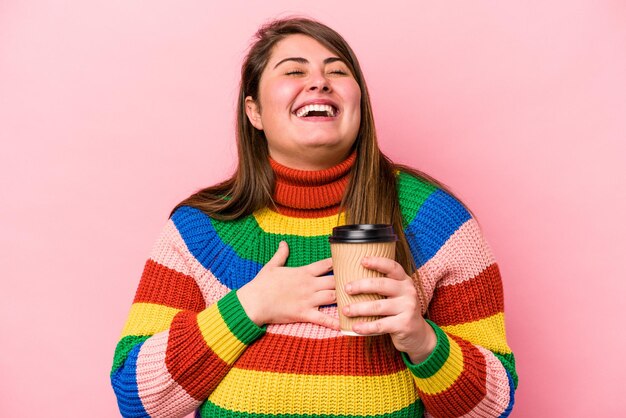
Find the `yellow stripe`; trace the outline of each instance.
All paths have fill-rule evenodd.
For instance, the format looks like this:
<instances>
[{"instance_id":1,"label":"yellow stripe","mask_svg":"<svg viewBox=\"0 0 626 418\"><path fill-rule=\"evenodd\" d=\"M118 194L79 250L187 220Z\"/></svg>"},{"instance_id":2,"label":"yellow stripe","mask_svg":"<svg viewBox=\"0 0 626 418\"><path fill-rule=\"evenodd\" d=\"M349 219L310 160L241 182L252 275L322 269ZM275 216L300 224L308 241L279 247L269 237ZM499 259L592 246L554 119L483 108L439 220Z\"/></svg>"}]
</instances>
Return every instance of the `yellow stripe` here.
<instances>
[{"instance_id":1,"label":"yellow stripe","mask_svg":"<svg viewBox=\"0 0 626 418\"><path fill-rule=\"evenodd\" d=\"M153 335L170 328L171 321L177 313L182 310L157 304L145 303L134 303L131 307L127 322L122 332L122 338L129 335L140 336L149 335Z\"/></svg>"},{"instance_id":2,"label":"yellow stripe","mask_svg":"<svg viewBox=\"0 0 626 418\"><path fill-rule=\"evenodd\" d=\"M507 354L512 352L507 344L506 339L504 319L504 313L499 313L490 317L476 321L459 325L449 326L440 326L444 331L451 334L456 335L476 345L479 345L489 350L502 354Z\"/></svg>"},{"instance_id":3,"label":"yellow stripe","mask_svg":"<svg viewBox=\"0 0 626 418\"><path fill-rule=\"evenodd\" d=\"M351 376L303 375L238 369L235 367L229 372L209 398L211 402L227 410L246 413L275 415L284 414L337 415L355 415L362 416L387 414L406 407L418 400L415 384L409 371L404 370L394 374L379 376Z\"/></svg>"},{"instance_id":4,"label":"yellow stripe","mask_svg":"<svg viewBox=\"0 0 626 418\"><path fill-rule=\"evenodd\" d=\"M197 319L199 327L205 341L212 351L228 364L232 365L246 347L234 334L232 334L223 319L216 304L214 304L199 314Z\"/></svg>"},{"instance_id":5,"label":"yellow stripe","mask_svg":"<svg viewBox=\"0 0 626 418\"><path fill-rule=\"evenodd\" d=\"M450 346L450 353L447 360L439 370L433 375L431 377L425 378L414 377L417 385L421 391L430 395L439 393L450 387L458 378L463 370L463 355L460 346L451 338L449 338Z\"/></svg>"},{"instance_id":6,"label":"yellow stripe","mask_svg":"<svg viewBox=\"0 0 626 418\"><path fill-rule=\"evenodd\" d=\"M305 218L295 218L282 215L267 208L264 208L257 211L253 214L260 228L267 233L282 234L304 236L319 236L328 235L332 232L332 228L338 226L345 224L345 215L343 212L338 215L313 219Z\"/></svg>"}]
</instances>

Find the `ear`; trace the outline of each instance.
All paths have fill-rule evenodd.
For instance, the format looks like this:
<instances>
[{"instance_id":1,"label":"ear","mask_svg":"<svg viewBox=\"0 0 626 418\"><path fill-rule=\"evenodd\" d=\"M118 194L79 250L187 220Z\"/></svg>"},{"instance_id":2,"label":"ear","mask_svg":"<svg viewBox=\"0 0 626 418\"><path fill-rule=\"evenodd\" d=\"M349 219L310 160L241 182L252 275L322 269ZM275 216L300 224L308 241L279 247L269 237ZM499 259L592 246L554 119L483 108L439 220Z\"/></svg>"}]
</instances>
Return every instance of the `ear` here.
<instances>
[{"instance_id":1,"label":"ear","mask_svg":"<svg viewBox=\"0 0 626 418\"><path fill-rule=\"evenodd\" d=\"M252 98L250 95L245 98L245 108L247 116L249 120L254 127L259 130L263 130L263 126L259 109L259 107L256 102Z\"/></svg>"}]
</instances>

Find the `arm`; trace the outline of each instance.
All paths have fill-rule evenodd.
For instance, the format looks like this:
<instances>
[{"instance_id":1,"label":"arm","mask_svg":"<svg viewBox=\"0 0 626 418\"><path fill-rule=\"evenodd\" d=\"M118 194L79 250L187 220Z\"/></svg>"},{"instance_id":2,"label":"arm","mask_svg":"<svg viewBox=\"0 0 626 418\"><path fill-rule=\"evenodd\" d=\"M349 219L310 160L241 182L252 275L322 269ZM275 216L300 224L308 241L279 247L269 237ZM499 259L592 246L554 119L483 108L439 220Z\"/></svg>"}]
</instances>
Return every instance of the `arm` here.
<instances>
[{"instance_id":1,"label":"arm","mask_svg":"<svg viewBox=\"0 0 626 418\"><path fill-rule=\"evenodd\" d=\"M208 276L208 281L216 281L211 272L201 267L187 249L174 223L170 220L156 244L143 272L135 298L116 350L111 375L111 382L117 398L121 414L126 417L185 416L199 406L216 387L248 345L263 334L264 330L253 323L246 315L235 292L223 287L217 292L221 298L206 305L197 280L202 275ZM215 287L222 286L214 282Z\"/></svg>"},{"instance_id":2,"label":"arm","mask_svg":"<svg viewBox=\"0 0 626 418\"><path fill-rule=\"evenodd\" d=\"M417 387L429 413L435 416L458 416L466 414L473 416L507 416L512 408L517 380L514 357L507 343L505 333L503 291L499 269L478 224L458 201L442 191L437 191L430 196L409 226L409 231L430 230L427 242L419 248L412 246L416 260L425 260L419 270L425 286L433 291L429 307L429 323L437 336L435 349L426 360L416 365L411 363L405 354L405 361L414 375Z\"/></svg>"},{"instance_id":3,"label":"arm","mask_svg":"<svg viewBox=\"0 0 626 418\"><path fill-rule=\"evenodd\" d=\"M469 218L450 238L440 250L437 257L443 259L445 268L437 273L438 280L429 307L429 323L437 336L436 348L425 361L414 366L405 355L405 361L413 373L419 391L428 411L435 416L457 416L468 414L475 416L507 416L512 408L517 380L514 357L506 341L504 322L504 307L501 277L497 266L475 220ZM433 268L438 260L425 268Z\"/></svg>"},{"instance_id":4,"label":"arm","mask_svg":"<svg viewBox=\"0 0 626 418\"><path fill-rule=\"evenodd\" d=\"M517 380L514 357L505 340L502 284L498 268L477 223L458 201L440 189L426 194L424 201L415 206L406 230L413 257L419 267L418 274L427 295L431 295L428 311L429 320L423 319L417 291L403 268L395 261L377 257L362 260L364 266L382 273L386 276L380 279L367 279L352 283L351 293L379 293L388 297L383 301L361 303L349 306L350 316L371 315L384 315L382 319L373 322L356 324L353 329L360 334L389 333L396 348L403 353L404 362L413 374L417 389L429 415L446 417L461 416L493 417L507 416L512 408Z\"/></svg>"}]
</instances>

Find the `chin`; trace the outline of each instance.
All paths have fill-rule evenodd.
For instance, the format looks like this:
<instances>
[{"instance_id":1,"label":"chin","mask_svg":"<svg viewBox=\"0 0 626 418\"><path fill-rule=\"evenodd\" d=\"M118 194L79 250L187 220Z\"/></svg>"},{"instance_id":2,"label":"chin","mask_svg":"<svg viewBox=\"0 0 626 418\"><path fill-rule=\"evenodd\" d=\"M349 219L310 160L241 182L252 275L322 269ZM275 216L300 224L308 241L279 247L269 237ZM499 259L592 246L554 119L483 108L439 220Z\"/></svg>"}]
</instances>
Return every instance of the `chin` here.
<instances>
[{"instance_id":1,"label":"chin","mask_svg":"<svg viewBox=\"0 0 626 418\"><path fill-rule=\"evenodd\" d=\"M335 141L312 141L303 146L304 151L319 152L341 152L346 148L343 143Z\"/></svg>"},{"instance_id":2,"label":"chin","mask_svg":"<svg viewBox=\"0 0 626 418\"><path fill-rule=\"evenodd\" d=\"M301 142L303 145L310 146L317 146L324 147L322 146L331 147L340 147L348 142L352 143L355 141L349 141L344 138L328 135L321 135L317 136L313 136L308 138L304 137Z\"/></svg>"}]
</instances>

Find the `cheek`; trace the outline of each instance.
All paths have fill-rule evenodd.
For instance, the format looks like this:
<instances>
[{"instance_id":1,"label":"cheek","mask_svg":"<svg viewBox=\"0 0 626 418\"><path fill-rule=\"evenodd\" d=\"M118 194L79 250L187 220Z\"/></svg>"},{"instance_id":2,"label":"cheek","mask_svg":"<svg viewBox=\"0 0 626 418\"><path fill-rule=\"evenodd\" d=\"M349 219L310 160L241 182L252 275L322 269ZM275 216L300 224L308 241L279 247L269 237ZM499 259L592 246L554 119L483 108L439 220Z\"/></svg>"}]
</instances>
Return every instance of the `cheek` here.
<instances>
[{"instance_id":1,"label":"cheek","mask_svg":"<svg viewBox=\"0 0 626 418\"><path fill-rule=\"evenodd\" d=\"M268 106L277 110L284 109L289 109L298 91L299 91L293 82L285 81L277 81L272 83L268 83L262 91L261 93L262 101L262 106Z\"/></svg>"},{"instance_id":2,"label":"cheek","mask_svg":"<svg viewBox=\"0 0 626 418\"><path fill-rule=\"evenodd\" d=\"M344 86L343 93L343 97L347 105L349 103L355 112L360 112L361 92L358 85L355 81L351 83Z\"/></svg>"}]
</instances>

